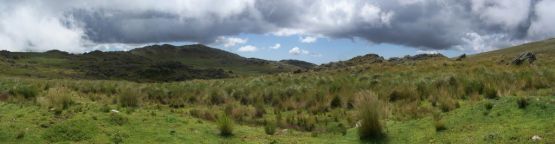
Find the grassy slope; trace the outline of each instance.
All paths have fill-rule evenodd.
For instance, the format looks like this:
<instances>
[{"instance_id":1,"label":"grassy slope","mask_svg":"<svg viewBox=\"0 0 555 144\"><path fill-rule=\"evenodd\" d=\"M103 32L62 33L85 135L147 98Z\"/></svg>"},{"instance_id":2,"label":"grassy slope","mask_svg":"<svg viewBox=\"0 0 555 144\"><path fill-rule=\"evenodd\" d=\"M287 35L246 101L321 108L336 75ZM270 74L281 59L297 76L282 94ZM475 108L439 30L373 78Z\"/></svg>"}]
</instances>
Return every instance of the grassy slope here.
<instances>
[{"instance_id":1,"label":"grassy slope","mask_svg":"<svg viewBox=\"0 0 555 144\"><path fill-rule=\"evenodd\" d=\"M264 134L263 127L237 126L234 137L227 138L219 136L215 124L190 117L185 114L188 109L174 110L166 108L156 108L152 107L137 109L122 109L112 105L111 107L122 111L120 114L128 118L129 122L119 126L110 122L110 113L102 112L99 106L90 103L86 103L73 107L67 111L76 112L65 122L79 120L91 124L95 127L94 131L88 133L92 138L80 142L89 143L110 143L116 134L121 134L124 143L182 143L186 142L209 143L269 143L273 141L280 143L359 143L355 128L350 129L346 135L328 134L313 135L309 133L290 130L286 132L280 132L272 136ZM499 100L491 100L494 105L493 110L486 110L481 102L473 104L467 104L461 108L443 115L448 130L436 132L430 117L402 122L390 121L387 126L388 137L386 142L393 143L531 143L530 138L535 135L542 136L545 143L555 143L555 125L552 121L555 117L552 113L555 109L555 97L543 97L532 100L530 105L525 109L518 109L515 97L505 97ZM46 110L36 106L22 106L4 103L0 103L0 111L4 112L0 116L0 128L0 141L7 143L47 143L43 137L48 130L56 125L66 124L57 120L57 116ZM15 138L21 133L25 135L20 139Z\"/></svg>"},{"instance_id":2,"label":"grassy slope","mask_svg":"<svg viewBox=\"0 0 555 144\"><path fill-rule=\"evenodd\" d=\"M89 123L97 128L87 133L92 137L78 143L110 143L116 134L121 135L125 143L266 143L274 141L281 143L359 143L356 129L351 126L346 135L326 133L315 135L309 132L302 132L290 129L283 133L279 132L273 136L266 135L262 127L245 124L237 126L235 136L230 138L220 137L214 122L194 118L189 115L190 111L202 106L191 105L178 109L171 109L164 105L148 104L138 109L132 110L110 104L110 108L122 111L121 115L128 118L129 122L120 126L110 123L110 113L101 112L102 105L112 100L90 101L98 93L82 94L77 100L78 104L71 107L60 115L55 115L46 108L31 104L15 104L8 102L0 102L0 143L48 143L43 137L54 126L77 120L81 123ZM360 68L344 69L335 71L313 72L297 75L287 75L205 81L197 81L175 84L179 86L207 86L211 89L224 89L225 83L230 83L234 86L259 91L258 85L284 89L296 86L309 90L326 91L331 81L344 87L339 95L353 95L348 92L360 88L369 88L368 81L358 81L367 78L379 80L384 92L377 92L387 94L388 89L396 89L416 81L439 79L452 75L459 80L469 79L490 80L489 83L509 88L513 87L518 88L525 82L520 79L508 80L504 78L527 74L542 75L533 73L551 74L549 69L555 66L552 56L554 48L550 41L534 43L507 49L471 56L462 62L439 60L433 60L396 65L390 64L382 64L376 69L371 65L361 73ZM555 122L555 96L552 80L550 87L520 91L508 89L500 89L501 98L497 100L478 100L458 99L461 107L441 114L448 130L436 132L431 115L427 114L421 117L397 120L393 119L388 120L386 129L388 137L385 142L394 143L532 143L531 136L538 135L543 138L542 143L555 143ZM499 58L510 59L524 51L540 52L537 65L517 67L496 64ZM13 83L50 83L59 81L30 80L15 78L3 78L0 84ZM77 85L96 89L99 85L87 85L90 81L60 80L63 85ZM529 107L519 110L516 101L522 94L531 98ZM132 87L168 87L173 84L131 84ZM493 109L487 111L484 106L488 101L494 104ZM116 85L131 85L123 82L100 81L104 83L110 83ZM215 111L220 111L221 105L206 108ZM428 101L418 101L418 105L429 105ZM312 93L306 93L306 99L310 99ZM314 86L322 82L324 86ZM290 86L287 84L299 84ZM285 78L285 80L275 80Z\"/></svg>"}]
</instances>

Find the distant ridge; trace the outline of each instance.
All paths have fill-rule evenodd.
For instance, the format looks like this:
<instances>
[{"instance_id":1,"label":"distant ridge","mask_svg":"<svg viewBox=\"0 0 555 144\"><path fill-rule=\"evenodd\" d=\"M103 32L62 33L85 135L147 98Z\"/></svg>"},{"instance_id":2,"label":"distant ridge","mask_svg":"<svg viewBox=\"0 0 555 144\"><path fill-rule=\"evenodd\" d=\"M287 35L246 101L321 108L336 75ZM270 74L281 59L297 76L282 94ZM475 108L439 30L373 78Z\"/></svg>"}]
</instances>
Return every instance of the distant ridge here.
<instances>
[{"instance_id":1,"label":"distant ridge","mask_svg":"<svg viewBox=\"0 0 555 144\"><path fill-rule=\"evenodd\" d=\"M157 82L178 81L194 79L205 79L226 78L240 76L267 74L286 72L292 72L297 70L306 69L305 65L298 66L291 63L265 60L252 58L245 58L233 53L199 44L179 46L165 44L148 46L127 51L115 51L109 52L97 51L93 51L81 54L71 54L57 50L51 50L43 53L29 52L17 52L1 51L0 56L1 60L0 67L15 69L20 69L21 72L7 72L4 74L43 77L75 78L98 79L107 79L126 80L144 82ZM47 69L51 71L35 71L34 68ZM301 62L307 65L311 64L307 62Z\"/></svg>"}]
</instances>

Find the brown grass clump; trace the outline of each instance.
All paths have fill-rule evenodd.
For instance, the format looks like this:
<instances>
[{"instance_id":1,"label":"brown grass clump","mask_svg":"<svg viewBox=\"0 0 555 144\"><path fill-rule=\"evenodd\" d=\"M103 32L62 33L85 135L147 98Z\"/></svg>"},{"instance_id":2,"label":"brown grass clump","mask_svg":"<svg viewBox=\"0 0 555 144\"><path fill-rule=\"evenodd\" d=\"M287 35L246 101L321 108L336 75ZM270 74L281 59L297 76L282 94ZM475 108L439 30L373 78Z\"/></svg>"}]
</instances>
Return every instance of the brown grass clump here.
<instances>
[{"instance_id":1,"label":"brown grass clump","mask_svg":"<svg viewBox=\"0 0 555 144\"><path fill-rule=\"evenodd\" d=\"M361 120L358 130L359 135L360 139L367 140L377 140L385 137L385 133L383 132L384 126L380 121L380 116L383 111L377 96L373 92L369 91L363 91L356 94L359 99L358 102L359 117Z\"/></svg>"}]
</instances>

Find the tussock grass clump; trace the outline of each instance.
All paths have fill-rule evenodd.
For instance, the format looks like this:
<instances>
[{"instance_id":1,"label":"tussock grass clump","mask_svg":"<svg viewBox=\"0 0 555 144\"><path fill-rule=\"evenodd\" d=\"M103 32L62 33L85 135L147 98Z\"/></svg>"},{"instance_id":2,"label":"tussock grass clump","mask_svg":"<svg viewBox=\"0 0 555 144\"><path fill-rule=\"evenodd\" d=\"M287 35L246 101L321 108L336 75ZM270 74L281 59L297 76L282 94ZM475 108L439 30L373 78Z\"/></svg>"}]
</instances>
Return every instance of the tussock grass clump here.
<instances>
[{"instance_id":1,"label":"tussock grass clump","mask_svg":"<svg viewBox=\"0 0 555 144\"><path fill-rule=\"evenodd\" d=\"M73 99L76 95L75 92L67 88L63 87L57 87L53 88L49 88L44 97L39 98L39 102L42 103L40 104L49 108L53 108L57 110L64 110L68 108L73 104L75 103Z\"/></svg>"},{"instance_id":2,"label":"tussock grass clump","mask_svg":"<svg viewBox=\"0 0 555 144\"><path fill-rule=\"evenodd\" d=\"M224 114L220 116L217 122L220 133L220 135L226 137L233 136L234 124L233 120L228 116Z\"/></svg>"},{"instance_id":3,"label":"tussock grass clump","mask_svg":"<svg viewBox=\"0 0 555 144\"><path fill-rule=\"evenodd\" d=\"M436 131L439 132L446 130L447 130L447 128L445 124L444 120L442 120L442 117L440 113L438 112L434 112L433 115L433 123Z\"/></svg>"},{"instance_id":4,"label":"tussock grass clump","mask_svg":"<svg viewBox=\"0 0 555 144\"><path fill-rule=\"evenodd\" d=\"M519 97L517 100L517 104L520 109L524 109L525 108L529 105L528 98L524 97Z\"/></svg>"},{"instance_id":5,"label":"tussock grass clump","mask_svg":"<svg viewBox=\"0 0 555 144\"><path fill-rule=\"evenodd\" d=\"M484 94L485 98L490 99L497 99L498 97L498 93L496 89L494 88L488 87L487 89L486 87Z\"/></svg>"},{"instance_id":6,"label":"tussock grass clump","mask_svg":"<svg viewBox=\"0 0 555 144\"><path fill-rule=\"evenodd\" d=\"M484 106L486 110L491 110L493 108L493 104L492 103L488 101L488 102L485 103Z\"/></svg>"},{"instance_id":7,"label":"tussock grass clump","mask_svg":"<svg viewBox=\"0 0 555 144\"><path fill-rule=\"evenodd\" d=\"M10 94L16 96L22 96L26 99L31 99L36 97L37 95L38 97L39 89L33 86L23 85L17 85L10 89L9 92Z\"/></svg>"},{"instance_id":8,"label":"tussock grass clump","mask_svg":"<svg viewBox=\"0 0 555 144\"><path fill-rule=\"evenodd\" d=\"M341 108L343 106L342 101L340 97L341 96L336 95L331 101L330 103L330 107L333 108Z\"/></svg>"},{"instance_id":9,"label":"tussock grass clump","mask_svg":"<svg viewBox=\"0 0 555 144\"><path fill-rule=\"evenodd\" d=\"M120 106L125 107L137 107L140 105L140 101L142 97L142 95L139 90L127 88L121 91L117 98L118 98L117 100Z\"/></svg>"},{"instance_id":10,"label":"tussock grass clump","mask_svg":"<svg viewBox=\"0 0 555 144\"><path fill-rule=\"evenodd\" d=\"M376 140L381 139L386 136L384 132L383 133L384 125L380 121L380 116L382 112L382 108L380 105L378 98L373 92L369 91L363 91L356 94L359 99L358 102L359 117L361 118L361 122L358 131L360 139L365 140Z\"/></svg>"},{"instance_id":11,"label":"tussock grass clump","mask_svg":"<svg viewBox=\"0 0 555 144\"><path fill-rule=\"evenodd\" d=\"M275 134L277 129L277 124L276 120L270 119L266 119L264 129L266 134L271 135Z\"/></svg>"}]
</instances>

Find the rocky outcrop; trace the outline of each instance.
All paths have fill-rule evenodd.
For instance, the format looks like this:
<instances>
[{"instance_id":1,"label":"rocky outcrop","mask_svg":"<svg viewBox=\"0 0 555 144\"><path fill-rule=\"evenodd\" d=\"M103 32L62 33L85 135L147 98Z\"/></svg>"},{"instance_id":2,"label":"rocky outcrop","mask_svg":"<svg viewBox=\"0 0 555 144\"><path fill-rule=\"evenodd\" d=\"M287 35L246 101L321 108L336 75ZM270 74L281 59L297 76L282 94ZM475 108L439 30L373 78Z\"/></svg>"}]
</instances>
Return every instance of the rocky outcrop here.
<instances>
[{"instance_id":1,"label":"rocky outcrop","mask_svg":"<svg viewBox=\"0 0 555 144\"><path fill-rule=\"evenodd\" d=\"M536 55L533 53L529 52L525 52L516 57L512 60L511 64L516 65L520 65L525 64L523 63L527 61L530 65L531 64L535 61L537 60Z\"/></svg>"},{"instance_id":2,"label":"rocky outcrop","mask_svg":"<svg viewBox=\"0 0 555 144\"><path fill-rule=\"evenodd\" d=\"M464 54L460 55L459 57L457 57L456 61L461 61L467 57L466 54Z\"/></svg>"},{"instance_id":3,"label":"rocky outcrop","mask_svg":"<svg viewBox=\"0 0 555 144\"><path fill-rule=\"evenodd\" d=\"M408 55L402 58L394 57L389 59L388 61L393 62L397 62L414 61L425 60L433 58L448 58L441 54L419 54L412 56Z\"/></svg>"}]
</instances>

